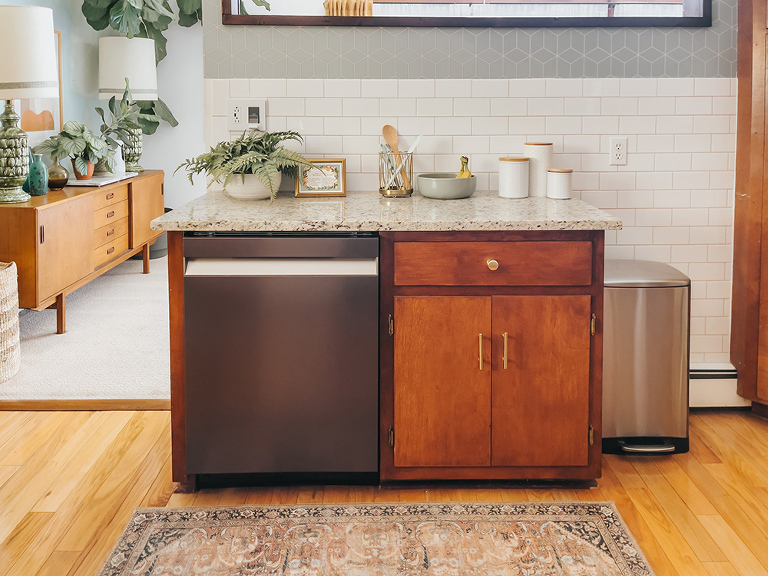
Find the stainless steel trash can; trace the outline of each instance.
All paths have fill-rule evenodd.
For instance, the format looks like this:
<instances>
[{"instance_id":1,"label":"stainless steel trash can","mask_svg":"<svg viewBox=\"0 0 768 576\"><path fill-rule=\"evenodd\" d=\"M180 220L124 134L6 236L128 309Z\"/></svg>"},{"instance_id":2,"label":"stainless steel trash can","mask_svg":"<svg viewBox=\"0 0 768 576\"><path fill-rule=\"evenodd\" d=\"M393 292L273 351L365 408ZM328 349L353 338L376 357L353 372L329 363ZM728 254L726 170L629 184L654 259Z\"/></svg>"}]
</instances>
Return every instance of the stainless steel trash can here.
<instances>
[{"instance_id":1,"label":"stainless steel trash can","mask_svg":"<svg viewBox=\"0 0 768 576\"><path fill-rule=\"evenodd\" d=\"M603 343L604 351L603 374L603 453L641 453L650 454L688 452L688 431L690 279L678 270L664 263L648 261L605 260L605 275Z\"/></svg>"}]
</instances>

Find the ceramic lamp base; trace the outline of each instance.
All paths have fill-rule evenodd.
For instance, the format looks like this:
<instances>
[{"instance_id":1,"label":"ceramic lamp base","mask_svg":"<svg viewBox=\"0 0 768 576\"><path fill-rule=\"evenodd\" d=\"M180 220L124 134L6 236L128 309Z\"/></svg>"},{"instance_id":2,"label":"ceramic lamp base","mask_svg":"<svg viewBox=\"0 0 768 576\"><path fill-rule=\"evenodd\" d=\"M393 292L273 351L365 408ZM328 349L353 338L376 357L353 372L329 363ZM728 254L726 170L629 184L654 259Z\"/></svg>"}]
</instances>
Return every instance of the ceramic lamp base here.
<instances>
[{"instance_id":1,"label":"ceramic lamp base","mask_svg":"<svg viewBox=\"0 0 768 576\"><path fill-rule=\"evenodd\" d=\"M19 203L28 201L31 197L31 196L22 190L21 186L16 186L18 187L6 188L0 187L0 203Z\"/></svg>"},{"instance_id":2,"label":"ceramic lamp base","mask_svg":"<svg viewBox=\"0 0 768 576\"><path fill-rule=\"evenodd\" d=\"M140 172L144 171L144 168L137 163L132 163L130 164L126 163L126 167L125 168L126 172Z\"/></svg>"},{"instance_id":3,"label":"ceramic lamp base","mask_svg":"<svg viewBox=\"0 0 768 576\"><path fill-rule=\"evenodd\" d=\"M29 201L30 195L23 191L22 186L27 179L29 171L29 155L27 143L27 134L18 127L19 115L14 111L12 100L6 100L4 112L0 116L0 157L3 161L0 167L0 203L15 203Z\"/></svg>"}]
</instances>

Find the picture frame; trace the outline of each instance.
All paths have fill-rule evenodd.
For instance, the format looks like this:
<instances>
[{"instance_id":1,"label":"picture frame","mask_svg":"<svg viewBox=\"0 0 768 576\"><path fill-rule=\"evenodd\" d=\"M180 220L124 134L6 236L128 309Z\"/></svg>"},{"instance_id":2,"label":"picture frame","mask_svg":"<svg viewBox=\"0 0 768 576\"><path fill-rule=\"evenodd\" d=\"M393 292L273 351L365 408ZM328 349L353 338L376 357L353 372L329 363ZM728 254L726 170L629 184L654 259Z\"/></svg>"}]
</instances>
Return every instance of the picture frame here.
<instances>
[{"instance_id":1,"label":"picture frame","mask_svg":"<svg viewBox=\"0 0 768 576\"><path fill-rule=\"evenodd\" d=\"M346 196L346 159L323 158L321 159L307 159L314 165L311 167L299 166L299 174L296 179L295 192L295 197L323 197Z\"/></svg>"},{"instance_id":2,"label":"picture frame","mask_svg":"<svg viewBox=\"0 0 768 576\"><path fill-rule=\"evenodd\" d=\"M20 128L27 133L29 146L33 147L50 137L57 134L61 131L63 123L63 94L61 45L62 41L61 31L55 30L56 39L55 43L58 72L58 98L19 99Z\"/></svg>"}]
</instances>

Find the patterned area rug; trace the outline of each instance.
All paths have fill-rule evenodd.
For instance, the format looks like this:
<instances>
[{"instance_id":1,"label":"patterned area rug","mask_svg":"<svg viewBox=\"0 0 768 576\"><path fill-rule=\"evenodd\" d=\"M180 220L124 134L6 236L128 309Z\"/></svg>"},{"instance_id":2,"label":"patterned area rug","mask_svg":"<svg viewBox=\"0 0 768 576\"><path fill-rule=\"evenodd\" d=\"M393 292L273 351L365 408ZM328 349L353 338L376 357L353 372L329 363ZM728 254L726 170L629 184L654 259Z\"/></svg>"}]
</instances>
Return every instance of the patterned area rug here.
<instances>
[{"instance_id":1,"label":"patterned area rug","mask_svg":"<svg viewBox=\"0 0 768 576\"><path fill-rule=\"evenodd\" d=\"M196 575L203 576L277 575L348 576L414 576L418 575L495 576L651 576L652 572L612 503L439 503L316 505L284 507L187 508L149 508L136 510L101 572L102 576Z\"/></svg>"}]
</instances>

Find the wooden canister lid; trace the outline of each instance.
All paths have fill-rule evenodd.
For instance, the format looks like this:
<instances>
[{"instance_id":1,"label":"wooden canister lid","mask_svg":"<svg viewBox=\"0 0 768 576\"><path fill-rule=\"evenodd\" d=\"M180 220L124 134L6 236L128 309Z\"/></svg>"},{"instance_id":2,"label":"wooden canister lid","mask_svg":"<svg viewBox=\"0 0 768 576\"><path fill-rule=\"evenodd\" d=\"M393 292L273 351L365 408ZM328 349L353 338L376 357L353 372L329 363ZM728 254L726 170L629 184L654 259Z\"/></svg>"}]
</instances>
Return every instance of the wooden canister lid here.
<instances>
[{"instance_id":1,"label":"wooden canister lid","mask_svg":"<svg viewBox=\"0 0 768 576\"><path fill-rule=\"evenodd\" d=\"M529 161L529 157L500 157L499 160L505 162L514 162Z\"/></svg>"},{"instance_id":2,"label":"wooden canister lid","mask_svg":"<svg viewBox=\"0 0 768 576\"><path fill-rule=\"evenodd\" d=\"M553 143L549 142L527 142L523 145L530 146L553 146Z\"/></svg>"},{"instance_id":3,"label":"wooden canister lid","mask_svg":"<svg viewBox=\"0 0 768 576\"><path fill-rule=\"evenodd\" d=\"M574 169L566 168L562 168L550 167L546 170L549 172L558 173L572 173Z\"/></svg>"}]
</instances>

